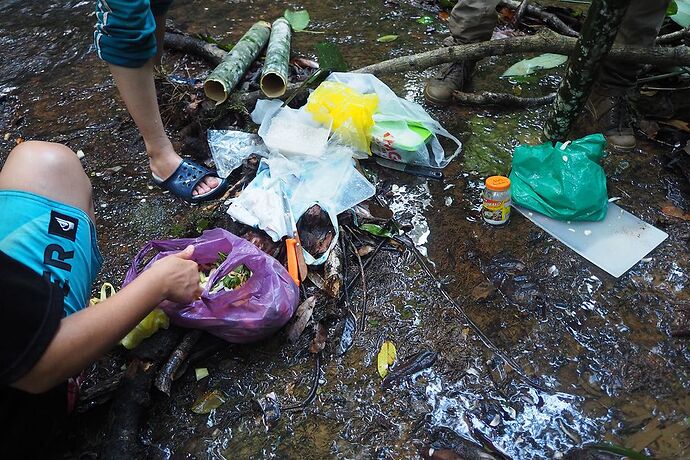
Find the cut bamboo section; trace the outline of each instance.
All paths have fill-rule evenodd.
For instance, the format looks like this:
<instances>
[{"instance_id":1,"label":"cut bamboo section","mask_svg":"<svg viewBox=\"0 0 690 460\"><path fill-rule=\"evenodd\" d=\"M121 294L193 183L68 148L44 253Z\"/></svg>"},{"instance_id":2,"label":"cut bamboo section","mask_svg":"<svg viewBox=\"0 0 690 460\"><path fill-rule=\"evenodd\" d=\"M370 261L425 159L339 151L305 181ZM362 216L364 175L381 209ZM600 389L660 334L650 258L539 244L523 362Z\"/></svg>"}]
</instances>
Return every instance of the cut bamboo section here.
<instances>
[{"instance_id":1,"label":"cut bamboo section","mask_svg":"<svg viewBox=\"0 0 690 460\"><path fill-rule=\"evenodd\" d=\"M263 70L260 82L261 91L269 98L274 98L279 97L285 94L288 82L289 63L290 55L292 30L288 21L284 18L280 18L273 22Z\"/></svg>"},{"instance_id":2,"label":"cut bamboo section","mask_svg":"<svg viewBox=\"0 0 690 460\"><path fill-rule=\"evenodd\" d=\"M208 77L204 83L204 89L206 96L220 104L224 102L265 46L269 39L271 26L268 22L259 21L250 28Z\"/></svg>"}]
</instances>

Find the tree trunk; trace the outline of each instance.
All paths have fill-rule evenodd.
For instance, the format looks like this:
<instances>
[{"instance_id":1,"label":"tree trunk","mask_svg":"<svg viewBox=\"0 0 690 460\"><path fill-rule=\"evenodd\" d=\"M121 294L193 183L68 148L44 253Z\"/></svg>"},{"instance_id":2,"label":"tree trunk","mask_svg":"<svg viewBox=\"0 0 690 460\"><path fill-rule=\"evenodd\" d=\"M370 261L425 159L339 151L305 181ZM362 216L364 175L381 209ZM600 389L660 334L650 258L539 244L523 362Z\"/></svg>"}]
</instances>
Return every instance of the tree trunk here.
<instances>
[{"instance_id":1,"label":"tree trunk","mask_svg":"<svg viewBox=\"0 0 690 460\"><path fill-rule=\"evenodd\" d=\"M567 138L572 125L580 114L587 100L601 62L611 49L630 0L594 0L590 8L580 36L574 50L570 55L564 78L561 83L549 117L544 128L544 138L550 142L563 141Z\"/></svg>"}]
</instances>

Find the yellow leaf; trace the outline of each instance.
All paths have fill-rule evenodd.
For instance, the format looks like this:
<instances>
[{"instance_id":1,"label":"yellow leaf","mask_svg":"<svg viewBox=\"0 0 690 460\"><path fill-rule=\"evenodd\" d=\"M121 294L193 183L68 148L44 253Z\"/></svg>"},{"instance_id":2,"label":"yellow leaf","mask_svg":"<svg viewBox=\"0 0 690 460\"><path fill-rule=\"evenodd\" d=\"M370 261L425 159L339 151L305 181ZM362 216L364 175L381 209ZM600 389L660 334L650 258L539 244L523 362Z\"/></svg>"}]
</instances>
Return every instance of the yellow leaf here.
<instances>
[{"instance_id":1,"label":"yellow leaf","mask_svg":"<svg viewBox=\"0 0 690 460\"><path fill-rule=\"evenodd\" d=\"M395 361L397 356L396 351L395 345L389 341L385 341L382 346L377 358L378 371L381 377L385 378L388 373L389 368Z\"/></svg>"}]
</instances>

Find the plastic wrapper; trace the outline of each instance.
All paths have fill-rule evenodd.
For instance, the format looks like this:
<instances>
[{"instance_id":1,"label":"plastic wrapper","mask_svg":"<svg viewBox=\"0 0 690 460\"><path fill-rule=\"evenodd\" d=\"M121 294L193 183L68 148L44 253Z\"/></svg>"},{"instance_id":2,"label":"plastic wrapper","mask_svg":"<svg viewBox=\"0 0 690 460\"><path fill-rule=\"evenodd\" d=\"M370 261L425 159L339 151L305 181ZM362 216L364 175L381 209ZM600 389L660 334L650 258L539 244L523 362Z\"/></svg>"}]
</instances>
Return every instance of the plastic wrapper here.
<instances>
[{"instance_id":1,"label":"plastic wrapper","mask_svg":"<svg viewBox=\"0 0 690 460\"><path fill-rule=\"evenodd\" d=\"M225 178L235 169L241 165L244 160L253 154L264 157L268 156L268 151L261 137L255 134L229 130L208 130L207 138L213 159L216 166L219 177Z\"/></svg>"},{"instance_id":2,"label":"plastic wrapper","mask_svg":"<svg viewBox=\"0 0 690 460\"><path fill-rule=\"evenodd\" d=\"M160 309L157 308L152 311L131 331L120 341L121 345L130 350L136 347L145 339L153 335L161 328L166 329L169 327L169 319L165 313Z\"/></svg>"},{"instance_id":3,"label":"plastic wrapper","mask_svg":"<svg viewBox=\"0 0 690 460\"><path fill-rule=\"evenodd\" d=\"M211 275L200 299L186 305L165 301L158 305L168 316L173 324L183 327L201 329L232 343L248 343L268 337L284 326L294 313L299 297L298 289L285 268L275 259L264 253L251 243L222 229L214 229L206 231L196 239L191 238L148 242L136 256L122 286L128 284L158 259L179 252L190 244L195 247L193 258L198 264L211 264L218 261L219 253L228 254L226 258ZM215 283L240 265L247 267L253 273L242 286L229 291L222 291L215 294L210 293Z\"/></svg>"},{"instance_id":4,"label":"plastic wrapper","mask_svg":"<svg viewBox=\"0 0 690 460\"><path fill-rule=\"evenodd\" d=\"M606 218L608 198L605 172L599 163L604 155L605 139L602 134L593 134L571 142L553 144L547 143L535 146L521 145L515 148L510 177L513 203L538 212L552 218L565 221L600 221Z\"/></svg>"},{"instance_id":5,"label":"plastic wrapper","mask_svg":"<svg viewBox=\"0 0 690 460\"><path fill-rule=\"evenodd\" d=\"M358 151L370 154L370 146L372 131L374 124L373 115L379 103L379 97L375 94L361 94L345 84L338 82L325 81L310 95L305 110L310 113L316 121L326 126L332 122L333 134L337 136L340 142L353 148Z\"/></svg>"}]
</instances>

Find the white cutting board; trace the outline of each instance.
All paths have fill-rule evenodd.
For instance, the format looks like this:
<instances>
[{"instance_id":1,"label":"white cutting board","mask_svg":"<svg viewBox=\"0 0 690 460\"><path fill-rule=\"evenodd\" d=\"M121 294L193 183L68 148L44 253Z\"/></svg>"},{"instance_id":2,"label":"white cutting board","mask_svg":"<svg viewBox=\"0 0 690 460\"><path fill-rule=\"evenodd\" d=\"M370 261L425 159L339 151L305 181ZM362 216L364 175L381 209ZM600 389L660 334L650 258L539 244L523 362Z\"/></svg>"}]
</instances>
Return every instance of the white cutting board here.
<instances>
[{"instance_id":1,"label":"white cutting board","mask_svg":"<svg viewBox=\"0 0 690 460\"><path fill-rule=\"evenodd\" d=\"M666 233L650 225L612 203L609 203L606 217L603 221L595 222L569 222L556 220L530 210L513 205L514 208L538 226L562 242L567 246L591 262L617 278L625 273L668 237Z\"/></svg>"}]
</instances>

